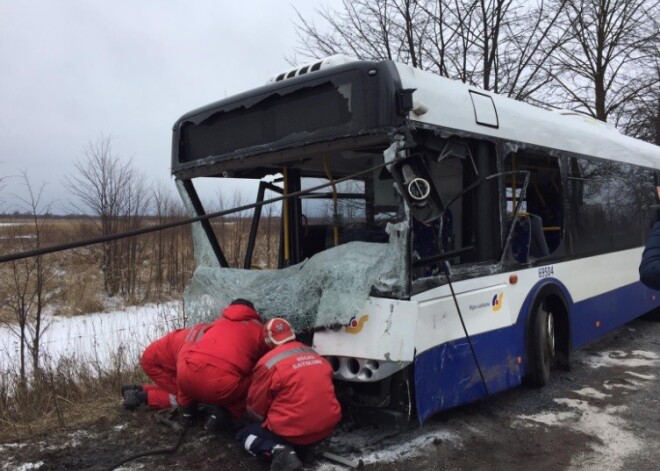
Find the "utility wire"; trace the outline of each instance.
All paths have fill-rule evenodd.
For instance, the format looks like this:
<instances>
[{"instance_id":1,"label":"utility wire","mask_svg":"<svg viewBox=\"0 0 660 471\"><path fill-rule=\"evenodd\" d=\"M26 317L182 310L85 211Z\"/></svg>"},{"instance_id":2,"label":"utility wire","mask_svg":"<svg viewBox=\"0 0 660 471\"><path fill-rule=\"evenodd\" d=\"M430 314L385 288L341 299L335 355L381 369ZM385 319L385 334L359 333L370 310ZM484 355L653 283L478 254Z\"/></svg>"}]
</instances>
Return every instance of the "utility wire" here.
<instances>
[{"instance_id":1,"label":"utility wire","mask_svg":"<svg viewBox=\"0 0 660 471\"><path fill-rule=\"evenodd\" d=\"M186 422L178 433L176 444L171 447L152 450L135 454L128 457L114 464L108 468L108 471L112 471L126 463L143 457L150 456L166 454L171 454L177 451L183 442L187 431L190 425Z\"/></svg>"},{"instance_id":2,"label":"utility wire","mask_svg":"<svg viewBox=\"0 0 660 471\"><path fill-rule=\"evenodd\" d=\"M250 209L311 193L355 178L393 164L402 159L398 158L372 167L335 180L331 182L270 199L230 209L215 212L159 225L142 228L115 234L108 235L52 246L40 248L8 255L0 256L0 264L32 257L98 244L158 231L168 229L215 218Z\"/></svg>"}]
</instances>

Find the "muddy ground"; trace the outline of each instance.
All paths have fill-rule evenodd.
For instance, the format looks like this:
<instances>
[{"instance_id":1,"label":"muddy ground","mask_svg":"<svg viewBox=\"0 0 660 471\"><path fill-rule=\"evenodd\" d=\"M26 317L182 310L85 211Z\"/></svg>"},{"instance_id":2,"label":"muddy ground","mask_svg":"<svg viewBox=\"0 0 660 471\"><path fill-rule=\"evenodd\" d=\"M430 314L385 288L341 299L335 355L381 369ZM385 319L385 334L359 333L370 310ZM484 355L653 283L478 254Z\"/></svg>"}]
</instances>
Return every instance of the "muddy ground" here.
<instances>
[{"instance_id":1,"label":"muddy ground","mask_svg":"<svg viewBox=\"0 0 660 471\"><path fill-rule=\"evenodd\" d=\"M609 337L575 354L570 372L556 372L549 386L540 390L518 388L470 405L449 411L432 418L421 428L415 425L397 431L366 428L338 430L327 445L327 449L357 462L361 458L364 470L553 470L572 469L589 470L658 469L660 455L660 323L638 320L622 328ZM177 435L166 426L155 422L153 413L143 410L132 414L119 412L113 417L100 417L96 423L82 430L71 431L0 445L0 469L15 470L104 470L131 454L172 446L176 441ZM268 470L268 466L253 459L236 446L229 434L208 436L199 425L190 430L176 454L146 457L117 468L123 470ZM305 468L319 471L347 469L318 457Z\"/></svg>"}]
</instances>

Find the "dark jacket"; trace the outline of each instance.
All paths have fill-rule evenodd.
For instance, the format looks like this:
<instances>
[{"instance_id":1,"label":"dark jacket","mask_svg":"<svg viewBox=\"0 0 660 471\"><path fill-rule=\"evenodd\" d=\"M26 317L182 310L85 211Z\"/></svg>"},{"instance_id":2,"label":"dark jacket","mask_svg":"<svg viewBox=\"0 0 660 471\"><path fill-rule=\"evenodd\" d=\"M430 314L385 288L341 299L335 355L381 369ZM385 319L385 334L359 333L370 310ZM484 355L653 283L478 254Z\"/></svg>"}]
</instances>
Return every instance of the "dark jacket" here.
<instances>
[{"instance_id":1,"label":"dark jacket","mask_svg":"<svg viewBox=\"0 0 660 471\"><path fill-rule=\"evenodd\" d=\"M654 224L649 238L642 256L642 260L639 268L640 280L648 287L656 290L660 290L660 221Z\"/></svg>"}]
</instances>

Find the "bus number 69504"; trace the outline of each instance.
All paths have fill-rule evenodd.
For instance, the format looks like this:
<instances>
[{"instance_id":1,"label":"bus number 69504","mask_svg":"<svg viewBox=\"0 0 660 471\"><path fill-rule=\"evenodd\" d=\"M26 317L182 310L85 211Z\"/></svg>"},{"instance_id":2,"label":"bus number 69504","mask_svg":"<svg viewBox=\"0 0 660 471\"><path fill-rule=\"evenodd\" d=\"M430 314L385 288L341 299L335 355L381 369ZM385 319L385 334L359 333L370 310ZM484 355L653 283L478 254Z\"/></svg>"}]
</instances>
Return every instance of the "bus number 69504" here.
<instances>
[{"instance_id":1,"label":"bus number 69504","mask_svg":"<svg viewBox=\"0 0 660 471\"><path fill-rule=\"evenodd\" d=\"M554 270L552 265L549 266L539 267L538 272L539 278L545 278L550 277L554 274Z\"/></svg>"}]
</instances>

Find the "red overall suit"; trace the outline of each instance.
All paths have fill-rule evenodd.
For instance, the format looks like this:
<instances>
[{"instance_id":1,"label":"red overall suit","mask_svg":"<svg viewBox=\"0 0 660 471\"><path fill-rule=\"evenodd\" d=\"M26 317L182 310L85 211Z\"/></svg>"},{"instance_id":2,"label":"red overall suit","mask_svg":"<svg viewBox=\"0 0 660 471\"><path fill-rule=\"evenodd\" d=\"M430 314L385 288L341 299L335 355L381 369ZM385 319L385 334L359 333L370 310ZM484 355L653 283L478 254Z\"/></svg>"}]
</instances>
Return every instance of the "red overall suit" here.
<instances>
[{"instance_id":1,"label":"red overall suit","mask_svg":"<svg viewBox=\"0 0 660 471\"><path fill-rule=\"evenodd\" d=\"M255 310L243 304L228 305L222 312L222 317L210 324L196 343L188 346L180 353L177 365L178 404L184 408L196 402L210 404L227 408L235 418L239 418L245 413L245 400L250 381L250 373L255 363L266 349L261 332L261 318Z\"/></svg>"},{"instance_id":2,"label":"red overall suit","mask_svg":"<svg viewBox=\"0 0 660 471\"><path fill-rule=\"evenodd\" d=\"M335 395L332 368L328 362L311 348L297 341L289 341L274 348L260 359L255 367L247 399L247 408L249 412L263 420L261 426L295 445L308 445L327 438L341 418L341 409Z\"/></svg>"},{"instance_id":3,"label":"red overall suit","mask_svg":"<svg viewBox=\"0 0 660 471\"><path fill-rule=\"evenodd\" d=\"M147 393L147 406L156 409L168 408L176 405L177 386L176 373L177 358L184 345L193 341L207 324L199 324L190 328L175 330L150 344L145 350L141 358L141 365L145 373L155 384L143 384L143 391Z\"/></svg>"}]
</instances>

